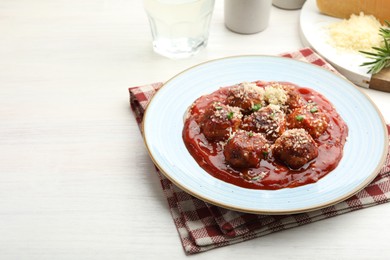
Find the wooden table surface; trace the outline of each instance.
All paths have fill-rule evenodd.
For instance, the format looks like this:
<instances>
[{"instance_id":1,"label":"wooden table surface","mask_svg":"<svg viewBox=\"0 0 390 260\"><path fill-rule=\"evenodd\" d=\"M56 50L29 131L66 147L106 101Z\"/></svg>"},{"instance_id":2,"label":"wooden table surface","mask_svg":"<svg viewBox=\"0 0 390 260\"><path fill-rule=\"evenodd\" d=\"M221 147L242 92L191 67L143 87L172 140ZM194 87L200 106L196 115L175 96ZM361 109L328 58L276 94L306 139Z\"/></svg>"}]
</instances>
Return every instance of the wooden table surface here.
<instances>
[{"instance_id":1,"label":"wooden table surface","mask_svg":"<svg viewBox=\"0 0 390 260\"><path fill-rule=\"evenodd\" d=\"M243 54L261 54L274 55L303 48L299 35L299 10L289 11L273 7L269 27L263 32L252 35L241 35L231 32L224 27L223 0L216 1L208 47L198 55L189 59L173 61L159 56L152 51L149 26L141 1L115 0L1 0L0 5L0 259L186 259L159 182L129 107L127 87L158 81L164 81L191 66L210 59ZM390 259L390 248L387 235L390 229L390 205L385 204L238 244L202 253L189 258L201 259ZM390 122L390 93L364 89L381 110L387 122Z\"/></svg>"}]
</instances>

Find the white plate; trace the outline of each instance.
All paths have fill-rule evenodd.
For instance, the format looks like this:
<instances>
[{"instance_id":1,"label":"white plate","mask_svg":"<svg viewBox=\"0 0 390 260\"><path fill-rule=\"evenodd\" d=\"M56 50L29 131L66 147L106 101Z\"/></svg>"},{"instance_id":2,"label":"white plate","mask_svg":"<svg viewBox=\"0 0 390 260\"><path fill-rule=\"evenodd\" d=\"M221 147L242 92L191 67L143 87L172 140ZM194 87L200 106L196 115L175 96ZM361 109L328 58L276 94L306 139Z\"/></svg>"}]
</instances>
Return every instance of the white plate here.
<instances>
[{"instance_id":1,"label":"white plate","mask_svg":"<svg viewBox=\"0 0 390 260\"><path fill-rule=\"evenodd\" d=\"M156 94L151 101L144 116L143 131L146 146L154 162L164 175L183 190L203 200L226 208L246 212L268 214L281 214L294 213L312 210L331 205L348 198L368 184L377 174L384 161L387 150L387 132L383 119L375 105L356 87L348 81L320 67L291 59L278 57L264 56L241 56L216 60L201 64L179 74L167 82ZM257 190L242 188L222 181L211 176L200 167L187 150L182 139L183 117L187 108L200 96L213 92L222 86L226 86L245 81L256 81L254 80L275 81L286 81L314 89L329 99L345 121L349 128L349 135L344 150L344 155L337 168L316 183L294 188L289 188L278 190Z\"/></svg>"},{"instance_id":2,"label":"white plate","mask_svg":"<svg viewBox=\"0 0 390 260\"><path fill-rule=\"evenodd\" d=\"M343 51L335 48L329 44L329 34L326 28L329 25L335 22L341 21L341 19L328 16L320 13L315 0L307 0L301 11L300 20L301 38L304 44L311 47L313 49L335 67L337 70L351 81L359 86L368 88L371 77L371 75L367 73L368 67L359 66L364 62L373 60L371 60L358 53Z\"/></svg>"}]
</instances>

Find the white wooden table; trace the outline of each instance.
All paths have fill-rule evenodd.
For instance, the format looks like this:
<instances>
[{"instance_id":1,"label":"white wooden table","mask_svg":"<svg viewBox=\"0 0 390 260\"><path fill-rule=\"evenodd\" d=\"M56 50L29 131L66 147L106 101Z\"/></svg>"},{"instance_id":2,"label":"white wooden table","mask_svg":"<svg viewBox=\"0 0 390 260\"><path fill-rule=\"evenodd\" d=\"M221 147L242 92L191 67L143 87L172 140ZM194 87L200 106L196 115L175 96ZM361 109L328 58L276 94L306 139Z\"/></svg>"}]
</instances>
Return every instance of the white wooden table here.
<instances>
[{"instance_id":1,"label":"white wooden table","mask_svg":"<svg viewBox=\"0 0 390 260\"><path fill-rule=\"evenodd\" d=\"M142 1L115 0L1 0L0 5L0 259L186 259L152 164L145 149L134 118L129 108L127 87L166 80L188 67L207 60L226 56L246 54L274 54L296 50L303 46L299 38L299 11L289 11L273 8L269 27L263 32L253 35L240 35L228 31L223 24L223 0L217 0L212 21L209 45L202 53L192 59L173 61L159 56L152 51L149 25L142 6ZM390 205L385 204L231 246L213 250L190 257L201 259L389 259ZM376 103L384 115L386 121L390 123L390 94L374 91L364 90Z\"/></svg>"}]
</instances>

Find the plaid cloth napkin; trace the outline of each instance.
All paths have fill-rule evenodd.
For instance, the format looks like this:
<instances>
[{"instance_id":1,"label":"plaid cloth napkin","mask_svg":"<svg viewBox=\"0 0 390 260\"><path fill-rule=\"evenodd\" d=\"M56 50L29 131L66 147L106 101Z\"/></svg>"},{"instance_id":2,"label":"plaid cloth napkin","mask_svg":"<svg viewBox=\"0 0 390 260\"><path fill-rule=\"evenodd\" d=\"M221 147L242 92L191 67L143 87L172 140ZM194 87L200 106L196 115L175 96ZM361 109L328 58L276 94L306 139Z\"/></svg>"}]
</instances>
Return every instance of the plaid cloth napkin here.
<instances>
[{"instance_id":1,"label":"plaid cloth napkin","mask_svg":"<svg viewBox=\"0 0 390 260\"><path fill-rule=\"evenodd\" d=\"M263 236L274 232L280 231L310 223L360 209L388 202L390 198L390 155L388 154L385 164L378 175L370 185L352 197L341 203L323 209L305 213L289 215L261 215L238 212L211 205L188 194L177 187L156 168L164 192L167 199L172 216L186 254L193 254ZM144 111L151 98L162 85L162 83L153 83L147 85L129 88L131 107L138 123L141 123ZM305 48L296 52L283 54L281 56L297 59L321 66L337 73L329 64L309 48Z\"/></svg>"}]
</instances>

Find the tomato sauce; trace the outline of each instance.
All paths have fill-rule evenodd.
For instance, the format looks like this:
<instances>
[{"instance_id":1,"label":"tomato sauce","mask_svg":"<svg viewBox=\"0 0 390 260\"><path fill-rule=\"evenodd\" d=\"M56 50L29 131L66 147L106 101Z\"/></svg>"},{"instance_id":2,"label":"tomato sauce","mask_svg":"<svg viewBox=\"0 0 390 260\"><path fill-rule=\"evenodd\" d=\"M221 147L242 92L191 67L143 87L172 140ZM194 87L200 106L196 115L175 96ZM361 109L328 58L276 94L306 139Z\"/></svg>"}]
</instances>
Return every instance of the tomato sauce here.
<instances>
[{"instance_id":1,"label":"tomato sauce","mask_svg":"<svg viewBox=\"0 0 390 260\"><path fill-rule=\"evenodd\" d=\"M321 94L309 88L300 87L289 83L283 83L294 86L304 100L315 102L318 106L329 118L329 124L325 132L319 137L315 139L318 149L318 157L296 170L291 169L283 164L273 159L272 153L265 159L261 160L260 165L255 168L236 169L226 164L223 152L223 143L219 142L210 142L202 133L200 127L196 119L211 102L219 101L223 102L227 98L227 94L229 87L223 87L213 93L201 97L196 100L190 110L185 121L183 132L183 140L189 152L201 167L212 176L226 182L245 188L253 189L274 190L285 188L291 188L317 182L320 179L336 168L343 155L343 149L348 133L348 127L337 112L331 103ZM260 175L265 176L259 180L251 177Z\"/></svg>"}]
</instances>

